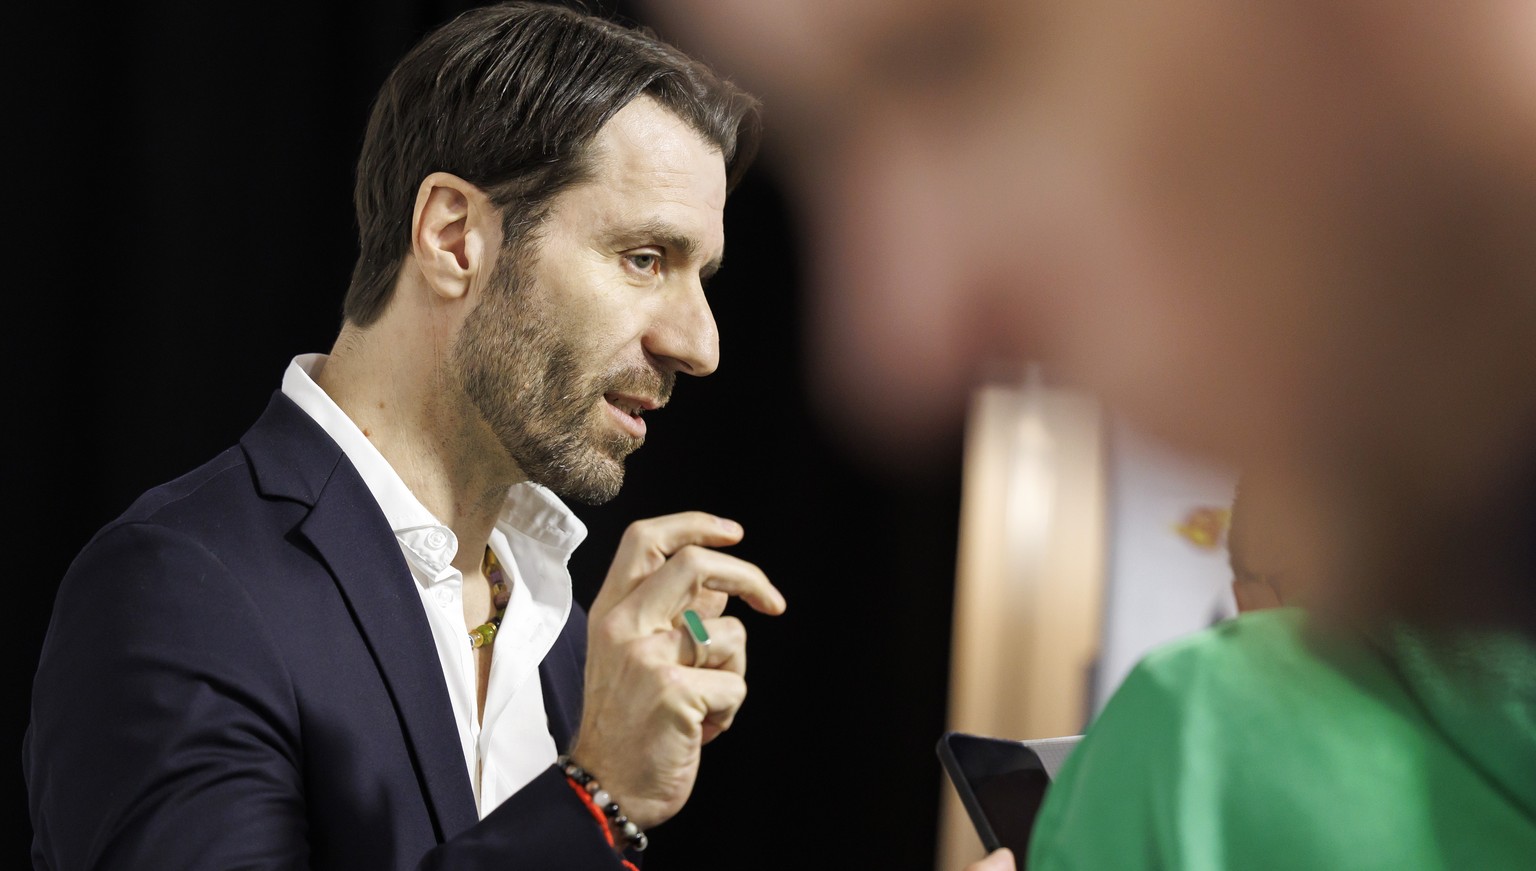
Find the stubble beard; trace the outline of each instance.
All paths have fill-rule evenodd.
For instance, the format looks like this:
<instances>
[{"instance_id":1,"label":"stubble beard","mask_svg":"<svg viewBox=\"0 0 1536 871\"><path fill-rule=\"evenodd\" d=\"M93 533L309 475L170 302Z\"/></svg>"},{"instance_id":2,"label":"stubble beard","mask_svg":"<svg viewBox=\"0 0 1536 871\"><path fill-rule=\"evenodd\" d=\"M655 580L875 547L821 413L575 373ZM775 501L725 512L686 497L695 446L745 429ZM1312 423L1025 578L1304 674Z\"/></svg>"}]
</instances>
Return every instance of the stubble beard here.
<instances>
[{"instance_id":1,"label":"stubble beard","mask_svg":"<svg viewBox=\"0 0 1536 871\"><path fill-rule=\"evenodd\" d=\"M618 430L606 418L604 393L612 391L667 400L675 377L649 368L626 368L597 375L583 375L576 346L541 311L534 298L538 289L518 277L517 258L512 251L504 251L482 302L471 312L454 344L451 361L461 387L513 461L529 480L547 487L561 497L596 506L616 497L624 480L624 459L644 442Z\"/></svg>"}]
</instances>

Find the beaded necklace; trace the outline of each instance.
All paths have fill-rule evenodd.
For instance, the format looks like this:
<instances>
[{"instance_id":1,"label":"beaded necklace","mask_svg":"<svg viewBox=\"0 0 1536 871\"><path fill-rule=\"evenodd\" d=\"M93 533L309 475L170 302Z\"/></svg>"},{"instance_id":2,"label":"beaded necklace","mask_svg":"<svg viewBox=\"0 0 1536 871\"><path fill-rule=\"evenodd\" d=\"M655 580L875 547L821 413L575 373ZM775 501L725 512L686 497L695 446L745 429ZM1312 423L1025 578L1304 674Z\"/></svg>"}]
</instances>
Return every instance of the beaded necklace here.
<instances>
[{"instance_id":1,"label":"beaded necklace","mask_svg":"<svg viewBox=\"0 0 1536 871\"><path fill-rule=\"evenodd\" d=\"M497 610L494 616L488 621L468 632L469 643L473 649L489 646L494 641L510 598L510 590L504 580L503 571L491 548L487 546L483 569L485 576L491 584L492 599Z\"/></svg>"}]
</instances>

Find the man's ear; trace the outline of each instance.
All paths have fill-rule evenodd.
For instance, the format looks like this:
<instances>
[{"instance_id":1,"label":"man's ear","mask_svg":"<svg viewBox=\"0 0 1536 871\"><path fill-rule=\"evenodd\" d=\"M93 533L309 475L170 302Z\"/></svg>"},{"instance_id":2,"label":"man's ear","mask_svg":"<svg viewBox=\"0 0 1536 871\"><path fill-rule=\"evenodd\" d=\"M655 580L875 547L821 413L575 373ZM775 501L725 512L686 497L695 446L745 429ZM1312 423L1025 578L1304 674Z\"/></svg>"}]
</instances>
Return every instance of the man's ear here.
<instances>
[{"instance_id":1,"label":"man's ear","mask_svg":"<svg viewBox=\"0 0 1536 871\"><path fill-rule=\"evenodd\" d=\"M494 207L479 188L457 176L446 172L434 172L426 177L419 187L412 218L412 253L427 285L443 299L459 299L468 294L478 274L491 270L499 246L500 226Z\"/></svg>"}]
</instances>

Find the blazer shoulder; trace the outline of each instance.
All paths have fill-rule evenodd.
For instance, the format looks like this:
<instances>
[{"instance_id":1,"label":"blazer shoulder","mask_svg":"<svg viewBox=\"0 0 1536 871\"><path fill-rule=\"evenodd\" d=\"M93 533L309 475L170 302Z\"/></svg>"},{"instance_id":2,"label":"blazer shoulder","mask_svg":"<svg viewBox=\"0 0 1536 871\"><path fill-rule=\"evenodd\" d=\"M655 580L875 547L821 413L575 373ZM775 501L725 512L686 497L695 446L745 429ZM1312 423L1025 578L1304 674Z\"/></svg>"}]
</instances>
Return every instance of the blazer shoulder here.
<instances>
[{"instance_id":1,"label":"blazer shoulder","mask_svg":"<svg viewBox=\"0 0 1536 871\"><path fill-rule=\"evenodd\" d=\"M275 519L285 531L312 509L345 459L345 454L323 429L281 392L275 392L265 411L237 443L191 471L145 492L102 531L119 524L140 523L163 526L201 538L226 532L268 530Z\"/></svg>"}]
</instances>

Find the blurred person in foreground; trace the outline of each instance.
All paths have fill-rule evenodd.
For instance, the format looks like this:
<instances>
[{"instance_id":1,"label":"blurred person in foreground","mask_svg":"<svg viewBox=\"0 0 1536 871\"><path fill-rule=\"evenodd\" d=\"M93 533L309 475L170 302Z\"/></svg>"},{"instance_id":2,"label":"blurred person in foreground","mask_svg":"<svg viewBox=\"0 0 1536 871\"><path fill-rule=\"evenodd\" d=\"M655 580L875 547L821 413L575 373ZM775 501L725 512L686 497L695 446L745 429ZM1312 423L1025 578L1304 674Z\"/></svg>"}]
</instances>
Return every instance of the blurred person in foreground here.
<instances>
[{"instance_id":1,"label":"blurred person in foreground","mask_svg":"<svg viewBox=\"0 0 1536 871\"><path fill-rule=\"evenodd\" d=\"M904 461L957 421L975 378L992 360L1042 360L1061 382L1091 390L1147 432L1233 468L1266 467L1284 504L1271 531L1291 573L1309 579L1307 609L1259 610L1151 654L1114 695L1052 789L1036 826L1030 868L1527 868L1536 852L1536 236L1536 3L1485 0L1456 4L1411 0L1262 5L1216 0L982 0L873 2L673 0L651 4L662 30L719 62L765 97L777 156L803 211L817 314L810 365L838 422L863 443Z\"/></svg>"},{"instance_id":2,"label":"blurred person in foreground","mask_svg":"<svg viewBox=\"0 0 1536 871\"><path fill-rule=\"evenodd\" d=\"M362 246L332 352L294 358L265 412L237 445L202 467L145 495L91 540L63 580L39 667L24 758L38 868L631 869L652 828L680 811L696 780L702 746L729 727L745 696L745 628L722 612L730 594L769 614L783 611L784 599L757 567L719 551L744 535L737 523L697 511L635 522L625 533L589 617L573 599L567 560L587 531L560 497L600 504L620 489L626 457L644 442L644 415L666 404L678 374L708 376L718 365L718 332L702 286L721 261L726 194L754 152L756 101L652 36L555 6L512 4L470 11L435 31L402 59L377 98L358 165L356 203Z\"/></svg>"}]
</instances>

